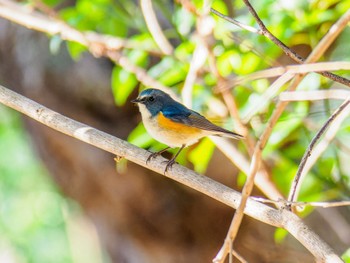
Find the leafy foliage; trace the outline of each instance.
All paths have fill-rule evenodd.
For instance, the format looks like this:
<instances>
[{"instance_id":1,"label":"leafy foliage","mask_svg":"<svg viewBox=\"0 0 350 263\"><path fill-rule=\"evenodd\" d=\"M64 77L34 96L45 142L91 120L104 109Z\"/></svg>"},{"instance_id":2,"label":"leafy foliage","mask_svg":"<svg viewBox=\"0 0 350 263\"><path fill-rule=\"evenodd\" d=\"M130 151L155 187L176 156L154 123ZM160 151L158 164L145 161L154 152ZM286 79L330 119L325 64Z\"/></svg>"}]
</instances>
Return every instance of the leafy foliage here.
<instances>
[{"instance_id":1,"label":"leafy foliage","mask_svg":"<svg viewBox=\"0 0 350 263\"><path fill-rule=\"evenodd\" d=\"M141 9L134 1L120 0L116 1L104 0L78 0L75 5L60 10L60 15L68 24L82 31L94 31L99 33L132 39L138 48L119 51L134 64L146 70L148 75L180 94L190 68L193 55L199 42L198 37L199 17L188 8L171 1L154 1L153 5L165 35L174 47L174 52L170 55L162 55L146 52L144 48L156 49L157 46L144 21ZM218 119L230 129L234 126L220 94L213 92L223 79L228 82L230 78L246 75L284 62L285 57L277 46L265 38L243 30L212 14L213 32L205 41L214 56L214 64L208 59L198 73L192 93L193 108L207 116ZM306 148L312 138L330 114L340 104L336 102L298 102L290 104L275 127L264 151L264 158L269 165L272 175L272 179L282 193L287 195L293 178ZM283 1L261 0L251 2L269 30L287 45L301 53L312 50L337 19L350 8L350 1L333 0L295 1ZM303 184L301 199L319 201L345 198L350 193L349 141L350 120L344 123L335 140L315 165ZM275 97L266 101L264 95L272 83L271 79L261 79L242 83L232 88L230 92L234 96L241 118L245 120L251 136L258 138L266 127L266 122L271 115L276 105ZM128 102L131 93L136 89L142 89L135 75L116 65L111 78L113 92L116 105L120 106ZM214 145L206 139L184 154L198 172L204 172L213 152ZM212 2L212 7L225 14L234 11L234 18L248 25L256 27L256 22L250 15L241 1L233 1L233 10L229 10L226 1L218 0ZM346 29L322 60L350 60L349 44L350 30ZM163 146L151 139L141 124L129 135L129 141L143 147L147 147L153 150L161 149ZM301 90L331 89L334 83L316 74L309 74L297 88ZM73 58L77 59L87 49L76 43L68 43L68 49ZM267 105L250 119L244 118L263 100ZM203 11L203 1L198 0L190 2L199 13ZM276 234L276 240L282 240L285 233L279 230ZM45 2L54 6L58 4L58 0L49 0ZM238 142L244 154L248 151L242 142ZM60 41L52 38L53 51ZM32 228L30 220L22 228ZM350 77L349 72L339 72L346 77ZM344 258L349 258L347 253ZM218 75L213 68L217 69ZM181 160L187 159L182 156Z\"/></svg>"},{"instance_id":2,"label":"leafy foliage","mask_svg":"<svg viewBox=\"0 0 350 263\"><path fill-rule=\"evenodd\" d=\"M150 76L180 93L188 72L195 48L198 44L198 16L180 4L173 4L169 2L155 1L154 6L165 35L172 43L175 52L171 55L154 55L137 49L121 51L133 63L145 69ZM349 7L349 1L313 1L309 2L300 0L291 4L285 1L256 1L252 3L269 29L287 45L296 48L312 49L320 40L330 27ZM312 137L331 112L326 104L319 103L300 102L291 103L275 127L264 152L264 157L273 161L273 177L276 183L284 194L288 193L291 180L295 173L303 153ZM214 23L212 35L214 39L208 44L215 57L215 66L222 78L246 75L276 64L283 52L275 45L265 38L243 30L216 16L212 16ZM154 49L156 45L144 22L141 8L133 2L100 0L96 1L78 0L75 6L63 9L60 13L69 24L81 30L90 30L105 34L131 38L142 47L147 41ZM349 190L348 176L343 161L345 153L330 147L313 169L303 189L303 198L316 197L323 201L332 198L341 198L344 192L340 191L331 197L320 193L325 189L340 188ZM220 99L219 95L212 92L220 82L208 60L198 74L193 90L192 98L194 109L214 118L220 118L222 123L229 123L228 110L219 112L210 106L213 98ZM232 91L242 118L264 100L264 94L271 84L271 80L261 79L243 83L234 87ZM116 105L122 105L127 102L131 92L140 86L134 75L115 65L111 79ZM263 110L259 112L247 123L253 135L258 137L265 128L266 121L272 114L276 101L271 99ZM189 158L197 171L203 172L212 152L212 145L204 142L189 154ZM298 87L303 90L328 89L334 84L316 74L309 74ZM157 149L163 147L151 140L139 127L130 136L129 140L141 146ZM234 1L235 19L252 26L256 26L255 20L247 13L246 8L240 1ZM346 41L338 41L327 56L340 58L339 53L343 54L345 50L343 46ZM346 133L349 125L345 123L336 141L343 145L349 139ZM224 1L214 1L212 7L227 15L228 9ZM203 9L203 1L193 1L193 7L200 13ZM78 44L69 43L72 56L76 57L82 49L72 48ZM312 118L314 109L324 114L324 118ZM346 39L349 35L347 31L341 37ZM205 151L209 156L201 158Z\"/></svg>"}]
</instances>

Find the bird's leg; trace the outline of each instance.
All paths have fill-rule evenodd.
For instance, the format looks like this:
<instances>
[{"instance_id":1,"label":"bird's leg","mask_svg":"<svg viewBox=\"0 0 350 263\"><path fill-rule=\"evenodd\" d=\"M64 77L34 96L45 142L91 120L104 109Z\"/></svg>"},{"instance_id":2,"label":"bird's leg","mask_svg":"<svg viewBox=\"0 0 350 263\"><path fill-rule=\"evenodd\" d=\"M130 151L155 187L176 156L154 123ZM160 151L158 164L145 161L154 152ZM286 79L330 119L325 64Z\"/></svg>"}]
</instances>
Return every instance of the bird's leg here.
<instances>
[{"instance_id":1,"label":"bird's leg","mask_svg":"<svg viewBox=\"0 0 350 263\"><path fill-rule=\"evenodd\" d=\"M149 161L152 161L150 160L160 155L164 152L171 148L172 147L168 147L164 149L157 152L151 153L149 157L147 158L146 163L147 165Z\"/></svg>"},{"instance_id":2,"label":"bird's leg","mask_svg":"<svg viewBox=\"0 0 350 263\"><path fill-rule=\"evenodd\" d=\"M185 145L182 145L178 152L169 160L167 164L165 169L164 174L168 171L168 169L172 167L173 163L174 164L176 159L182 150L184 149Z\"/></svg>"}]
</instances>

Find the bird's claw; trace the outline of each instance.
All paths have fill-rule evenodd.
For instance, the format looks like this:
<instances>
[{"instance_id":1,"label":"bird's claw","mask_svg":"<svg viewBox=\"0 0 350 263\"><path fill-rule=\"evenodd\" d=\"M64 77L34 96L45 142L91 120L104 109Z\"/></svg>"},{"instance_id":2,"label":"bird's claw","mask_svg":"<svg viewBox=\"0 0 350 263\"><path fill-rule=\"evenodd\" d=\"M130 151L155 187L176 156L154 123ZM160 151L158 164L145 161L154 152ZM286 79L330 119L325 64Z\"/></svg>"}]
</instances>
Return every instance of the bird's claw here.
<instances>
[{"instance_id":1,"label":"bird's claw","mask_svg":"<svg viewBox=\"0 0 350 263\"><path fill-rule=\"evenodd\" d=\"M167 163L166 168L165 166L164 175L170 168L171 170L172 166L176 163L175 160L172 159L168 161L164 161L163 163Z\"/></svg>"},{"instance_id":2,"label":"bird's claw","mask_svg":"<svg viewBox=\"0 0 350 263\"><path fill-rule=\"evenodd\" d=\"M153 152L155 153L151 153L147 159L146 162L147 166L149 162L154 158L155 158L161 154L157 152Z\"/></svg>"}]
</instances>

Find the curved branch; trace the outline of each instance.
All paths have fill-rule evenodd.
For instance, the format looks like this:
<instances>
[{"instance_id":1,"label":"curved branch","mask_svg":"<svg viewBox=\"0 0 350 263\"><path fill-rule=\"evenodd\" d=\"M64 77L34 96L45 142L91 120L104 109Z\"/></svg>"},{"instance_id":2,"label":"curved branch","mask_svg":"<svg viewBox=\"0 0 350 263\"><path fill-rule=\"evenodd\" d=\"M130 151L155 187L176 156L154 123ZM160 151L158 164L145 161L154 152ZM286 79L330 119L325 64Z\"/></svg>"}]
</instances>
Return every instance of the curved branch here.
<instances>
[{"instance_id":1,"label":"curved branch","mask_svg":"<svg viewBox=\"0 0 350 263\"><path fill-rule=\"evenodd\" d=\"M37 12L31 10L11 1L5 0L0 0L0 16L15 23L19 24L31 29L51 35L59 35L62 39L76 42L87 47L91 43L101 46L109 50L118 50L124 48L133 49L138 48L154 54L161 55L160 51L155 49L148 49L141 46L135 41L114 36L99 34L92 32L85 32L83 33L71 27L62 21L57 19L44 16Z\"/></svg>"},{"instance_id":2,"label":"curved branch","mask_svg":"<svg viewBox=\"0 0 350 263\"><path fill-rule=\"evenodd\" d=\"M243 0L247 7L249 11L253 16L256 20L260 28L261 29L256 29L252 27L242 24L242 23L223 14L214 9L211 9L211 12L219 16L229 22L232 23L241 28L257 34L265 36L282 49L285 54L298 63L311 62L306 59L306 60L286 45L269 31L258 15L257 13L248 0ZM343 29L350 20L350 9L333 25L329 31L323 38L317 46L307 58L314 57L314 61L318 60ZM350 87L350 80L340 76L327 71L320 71L318 73L332 80L343 84Z\"/></svg>"},{"instance_id":3,"label":"curved branch","mask_svg":"<svg viewBox=\"0 0 350 263\"><path fill-rule=\"evenodd\" d=\"M141 0L140 3L144 18L146 22L146 24L153 38L158 46L162 51L164 54L169 55L173 53L173 47L163 33L163 32L159 24L155 13L153 9L152 2L151 0Z\"/></svg>"},{"instance_id":4,"label":"curved branch","mask_svg":"<svg viewBox=\"0 0 350 263\"><path fill-rule=\"evenodd\" d=\"M288 202L295 202L297 199L301 185L303 179L311 168L311 166L315 163L317 159L326 148L330 139L334 137L341 123L350 113L350 107L348 107L350 103L350 97L348 97L330 117L321 128L317 133L310 143L308 147L303 156L298 168L298 170L293 180L290 192L288 198ZM324 142L326 143L321 146L322 149L319 148L317 152L316 150L315 157L311 156L313 149L316 144L327 129L337 118L339 121L336 125L332 126L329 130L331 134ZM288 206L290 210L291 210L291 206Z\"/></svg>"},{"instance_id":5,"label":"curved branch","mask_svg":"<svg viewBox=\"0 0 350 263\"><path fill-rule=\"evenodd\" d=\"M279 76L286 73L297 74L302 74L314 72L320 72L326 70L350 70L350 63L345 61L336 61L332 62L321 62L304 64L281 66L262 70L246 75L232 78L223 85L218 86L215 90L216 92L220 92L231 89L231 87L236 86L249 81L266 78L271 78Z\"/></svg>"},{"instance_id":6,"label":"curved branch","mask_svg":"<svg viewBox=\"0 0 350 263\"><path fill-rule=\"evenodd\" d=\"M247 201L252 191L254 184L254 180L258 171L262 161L261 158L262 152L272 131L272 130L288 103L285 101L280 101L277 105L268 123L268 126L260 137L254 151L248 176L243 188L241 202L234 216L224 243L222 247L214 260L217 262L223 262L225 259L231 245L237 235L240 225L242 221ZM276 44L291 55L293 59L300 63L311 63L317 60L326 50L345 27L347 23L343 21L350 21L350 10L343 15L331 28L331 30L327 33L319 44L315 48L319 53L312 52L305 61L298 54L294 54L291 50L272 34L267 29L248 0L243 0L249 10L256 20L264 34ZM294 91L297 87L305 75L301 74L295 76L289 87L289 91ZM335 80L350 87L350 80L345 79L336 75L334 76L344 79L342 80ZM287 78L288 72L282 75L279 79ZM323 72L322 75L329 74L333 74L328 72Z\"/></svg>"}]
</instances>

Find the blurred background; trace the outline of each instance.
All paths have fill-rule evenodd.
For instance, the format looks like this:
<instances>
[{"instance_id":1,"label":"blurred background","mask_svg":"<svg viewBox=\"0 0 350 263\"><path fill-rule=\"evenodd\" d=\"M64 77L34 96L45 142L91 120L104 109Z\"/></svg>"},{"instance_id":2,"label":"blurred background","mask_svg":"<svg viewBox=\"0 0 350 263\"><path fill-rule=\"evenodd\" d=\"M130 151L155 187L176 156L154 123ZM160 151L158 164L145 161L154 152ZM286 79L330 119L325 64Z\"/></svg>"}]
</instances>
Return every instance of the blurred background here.
<instances>
[{"instance_id":1,"label":"blurred background","mask_svg":"<svg viewBox=\"0 0 350 263\"><path fill-rule=\"evenodd\" d=\"M195 191L129 162L115 163L114 156L52 130L5 107L0 105L0 262L75 262L109 262L211 262L220 248L234 214L233 210ZM230 86L229 98L233 98L241 123L233 115L226 97L214 90L221 84L229 85L234 77L246 75L273 66L294 64L279 48L265 38L243 30L207 12L208 5L248 25L257 26L242 1L153 1L153 9L163 33L173 50L168 55L161 50L145 21L147 14L137 1L113 0L54 0L34 1L16 2L18 7L64 21L76 29L115 36L130 41L131 47L119 51L130 63L146 70L147 74L191 102L192 108L215 120L219 125L247 134L255 139L260 136L277 102L276 98L271 98L259 112L254 112L274 79L261 79ZM163 147L149 137L141 124L138 109L129 102L145 86L131 73L107 59L94 57L80 44L64 41L58 36L48 36L0 18L0 84L16 91L62 114L155 152ZM264 165L270 182L283 196L287 195L301 158L311 139L340 103L332 101L290 103L276 126L264 152ZM324 0L307 0L285 1L258 0L250 1L271 32L305 58L336 20L350 8L350 1ZM348 200L349 196L350 120L346 119L336 137L312 169L303 184L300 201ZM313 257L292 237L285 232L245 217L235 244L237 251L249 262L313 262ZM215 146L208 138L184 151L178 160L182 164L239 191L246 177ZM348 207L321 209L308 208L300 214L308 225L350 263L350 214ZM323 57L323 61L349 61L350 28L348 26ZM298 87L298 90L345 88L341 84L333 82L316 74L309 74ZM188 72L193 70L193 53L203 56L200 68L195 71L195 80L190 87L190 97L184 93ZM249 161L249 147L244 141L234 143ZM339 70L338 75L350 78L349 72ZM254 195L263 196L264 189L254 191ZM1 1L0 6L7 4L12 1Z\"/></svg>"}]
</instances>

